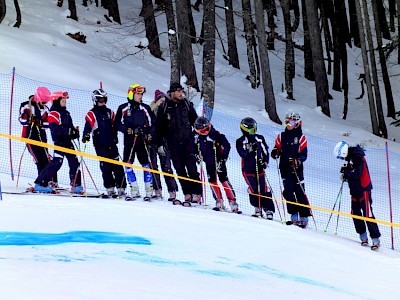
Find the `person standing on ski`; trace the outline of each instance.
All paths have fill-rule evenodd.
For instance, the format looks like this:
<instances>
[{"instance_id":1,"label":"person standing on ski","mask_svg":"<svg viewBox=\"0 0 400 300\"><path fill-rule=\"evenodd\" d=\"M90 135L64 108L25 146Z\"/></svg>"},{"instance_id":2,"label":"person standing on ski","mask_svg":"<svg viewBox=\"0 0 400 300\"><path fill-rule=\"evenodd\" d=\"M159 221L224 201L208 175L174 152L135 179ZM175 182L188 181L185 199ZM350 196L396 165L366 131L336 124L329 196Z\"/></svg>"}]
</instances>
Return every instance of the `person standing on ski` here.
<instances>
[{"instance_id":1,"label":"person standing on ski","mask_svg":"<svg viewBox=\"0 0 400 300\"><path fill-rule=\"evenodd\" d=\"M70 149L75 150L72 140L79 139L79 127L73 125L73 122L69 112L66 107L66 102L69 97L68 92L55 92L51 94L53 102L48 118L49 125L54 145ZM71 190L74 193L80 194L84 192L81 182L81 172L79 168L79 162L75 154L69 154L55 149L53 158L49 164L44 168L35 181L35 185L34 190L39 192L52 193L54 188L48 186L48 184L57 174L62 165L64 157L67 158L69 166L69 174Z\"/></svg>"},{"instance_id":2,"label":"person standing on ski","mask_svg":"<svg viewBox=\"0 0 400 300\"><path fill-rule=\"evenodd\" d=\"M271 152L271 156L274 160L280 158L279 167L284 188L283 197L288 201L287 206L287 210L291 217L291 222L294 224L304 228L308 225L308 217L312 215L310 208L293 204L296 203L309 205L308 199L305 193L304 178L304 169L303 165L307 158L307 138L302 132L302 122L299 114L293 112L286 114L285 121L285 130L276 137L275 146Z\"/></svg>"},{"instance_id":3,"label":"person standing on ski","mask_svg":"<svg viewBox=\"0 0 400 300\"><path fill-rule=\"evenodd\" d=\"M257 124L255 120L249 117L245 117L240 123L240 128L243 134L241 137L236 140L236 148L238 153L242 159L242 170L243 176L249 188L249 195L250 203L255 209L255 214L252 216L263 217L262 209L263 209L268 220L273 220L273 215L275 211L275 206L272 200L272 194L266 183L265 170L269 162L269 156L268 147L263 136L259 134L256 134L257 128Z\"/></svg>"},{"instance_id":4,"label":"person standing on ski","mask_svg":"<svg viewBox=\"0 0 400 300\"><path fill-rule=\"evenodd\" d=\"M347 143L342 141L336 144L334 151L335 157L346 161L347 165L343 166L340 171L342 174L341 179L348 182L351 198L351 215L360 216L368 218L375 219L372 209L372 203L371 192L373 188L364 151L360 145L351 148ZM381 234L377 223L353 218L353 220L356 231L359 235L361 241L361 245L366 246L368 245L368 236L366 230L368 229L372 241L372 245L371 249L375 250L380 247L380 238Z\"/></svg>"},{"instance_id":5,"label":"person standing on ski","mask_svg":"<svg viewBox=\"0 0 400 300\"><path fill-rule=\"evenodd\" d=\"M165 151L165 155L159 155L160 160L161 170L165 173L173 174L171 158L168 148L165 141L162 141ZM176 200L176 193L178 189L177 183L174 177L168 176L163 176L168 189L169 195L168 201L172 201ZM165 101L166 97L164 93L159 90L156 90L154 100L150 103L150 107L155 115L157 116L158 109ZM151 146L149 150L151 155L151 160L153 169L158 170L157 154L157 145L152 140ZM162 191L160 176L159 174L153 173L153 187L160 189L155 191L155 197L161 197ZM156 122L157 124L157 117Z\"/></svg>"},{"instance_id":6,"label":"person standing on ski","mask_svg":"<svg viewBox=\"0 0 400 300\"><path fill-rule=\"evenodd\" d=\"M236 196L227 174L226 161L228 158L231 146L225 135L217 131L212 125L206 117L198 117L193 125L196 133L195 137L195 141L198 151L199 162L204 161L206 168L208 177L208 181L211 185L212 194L216 202L215 210L223 210L224 208L222 194L217 179L221 182L224 189L232 212L238 213L239 209L236 200Z\"/></svg>"},{"instance_id":7,"label":"person standing on ski","mask_svg":"<svg viewBox=\"0 0 400 300\"><path fill-rule=\"evenodd\" d=\"M85 118L85 125L83 133L82 141L84 144L90 141L91 133L93 136L93 143L97 155L103 157L119 161L118 145L118 133L114 125L115 117L115 113L109 108L106 105L108 98L107 93L102 89L97 89L92 92L93 107L87 114ZM111 197L119 196L117 197L125 196L126 181L123 167L121 165L100 161L100 169L102 173L104 187L107 189L107 195ZM116 194L115 188L118 190Z\"/></svg>"},{"instance_id":8,"label":"person standing on ski","mask_svg":"<svg viewBox=\"0 0 400 300\"><path fill-rule=\"evenodd\" d=\"M45 129L49 128L48 117L49 109L46 105L50 100L50 96L51 92L45 87L36 88L35 95L29 96L29 100L21 103L19 120L23 128L21 137L47 143L47 135ZM51 158L50 157L47 148L30 144L26 144L27 149L32 156L37 168L38 176L49 162ZM54 178L52 184L57 184L56 178Z\"/></svg>"},{"instance_id":9,"label":"person standing on ski","mask_svg":"<svg viewBox=\"0 0 400 300\"><path fill-rule=\"evenodd\" d=\"M165 103L159 107L157 115L157 129L156 127L158 146L158 153L161 155L166 155L164 141L166 140L173 164L178 176L189 178L198 181L200 180L196 165L195 150L193 127L195 121L198 116L195 110L192 102L184 98L183 91L183 87L178 83L172 83L166 97ZM184 206L189 206L190 202L197 203L201 203L202 184L183 179L179 179L185 198ZM179 204L176 200L175 204Z\"/></svg>"},{"instance_id":10,"label":"person standing on ski","mask_svg":"<svg viewBox=\"0 0 400 300\"><path fill-rule=\"evenodd\" d=\"M123 161L132 164L136 155L142 167L150 169L150 163L148 149L148 145L154 135L155 117L152 111L148 105L142 102L143 95L146 91L145 87L135 83L128 88L127 98L128 102L120 105L118 108L115 121L115 127L124 134L124 150ZM127 178L131 188L131 197L126 196L126 200L131 200L140 197L139 189L135 173L131 167L126 167ZM152 173L148 171L144 171L144 179L146 196L142 199L146 201L150 201L153 191L153 178Z\"/></svg>"}]
</instances>

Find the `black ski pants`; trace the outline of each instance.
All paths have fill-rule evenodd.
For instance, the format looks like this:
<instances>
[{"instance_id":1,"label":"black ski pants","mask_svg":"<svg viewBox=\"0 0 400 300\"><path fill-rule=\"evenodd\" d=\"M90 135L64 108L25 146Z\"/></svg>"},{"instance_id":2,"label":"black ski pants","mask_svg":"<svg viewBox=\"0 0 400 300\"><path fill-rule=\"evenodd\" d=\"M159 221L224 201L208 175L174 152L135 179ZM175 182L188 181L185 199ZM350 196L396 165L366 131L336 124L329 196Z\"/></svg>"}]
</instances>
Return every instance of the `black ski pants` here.
<instances>
[{"instance_id":1,"label":"black ski pants","mask_svg":"<svg viewBox=\"0 0 400 300\"><path fill-rule=\"evenodd\" d=\"M358 216L361 216L369 218L375 219L372 209L372 205L371 190L367 191L364 191L363 196L359 198L357 197L352 197L351 214ZM354 225L357 233L361 234L366 232L367 227L371 238L379 238L381 235L377 223L361 220L353 218Z\"/></svg>"},{"instance_id":2,"label":"black ski pants","mask_svg":"<svg viewBox=\"0 0 400 300\"><path fill-rule=\"evenodd\" d=\"M57 175L58 170L61 168L63 161L64 157L66 157L69 165L69 170L70 186L82 186L81 177L81 172L79 169L79 162L76 155L62 152L55 150L53 159L46 166L41 172L35 181L37 183L43 186L47 186L49 182L51 182ZM70 149L74 149L74 148L71 142Z\"/></svg>"},{"instance_id":3,"label":"black ski pants","mask_svg":"<svg viewBox=\"0 0 400 300\"><path fill-rule=\"evenodd\" d=\"M102 173L103 182L103 186L106 188L114 187L121 188L126 188L126 183L125 174L123 166L106 162L100 161L100 169ZM99 157L100 156L118 161L119 161L119 156L118 149L116 145L105 147L97 146L95 147L96 153Z\"/></svg>"},{"instance_id":4,"label":"black ski pants","mask_svg":"<svg viewBox=\"0 0 400 300\"><path fill-rule=\"evenodd\" d=\"M173 165L176 171L178 176L184 177L200 181L199 172L198 174L195 154L195 145L193 141L183 141L185 142L168 143L169 148ZM194 195L192 194L202 195L202 187L201 183L197 183L183 179L179 179L182 188L183 194L187 194Z\"/></svg>"},{"instance_id":5,"label":"black ski pants","mask_svg":"<svg viewBox=\"0 0 400 300\"><path fill-rule=\"evenodd\" d=\"M166 149L166 154L165 156L157 154L157 149L152 144L149 148L150 155L153 169L158 171L158 164L157 155L160 160L160 164L162 172L170 174L173 174L171 159L171 156L168 149ZM174 177L164 175L164 179L167 186L168 192L174 192L178 191L177 183ZM157 189L162 189L160 174L153 173L153 187Z\"/></svg>"},{"instance_id":6,"label":"black ski pants","mask_svg":"<svg viewBox=\"0 0 400 300\"><path fill-rule=\"evenodd\" d=\"M284 189L283 194L284 198L288 201L296 203L304 204L305 205L309 205L309 202L307 196L303 191L305 191L304 178L303 172L297 171L297 177L294 171L283 172L281 171L281 175L283 182ZM302 217L306 217L311 216L311 212L309 208L290 203L287 203L287 209L288 213L292 215L298 213Z\"/></svg>"},{"instance_id":7,"label":"black ski pants","mask_svg":"<svg viewBox=\"0 0 400 300\"><path fill-rule=\"evenodd\" d=\"M273 202L271 190L270 192L267 185L266 186L265 173L263 172L258 175L258 180L256 174L243 173L244 178L249 188L249 196L250 204L254 207L262 207L266 211L270 211L275 212L275 206ZM257 195L260 194L260 196Z\"/></svg>"}]
</instances>

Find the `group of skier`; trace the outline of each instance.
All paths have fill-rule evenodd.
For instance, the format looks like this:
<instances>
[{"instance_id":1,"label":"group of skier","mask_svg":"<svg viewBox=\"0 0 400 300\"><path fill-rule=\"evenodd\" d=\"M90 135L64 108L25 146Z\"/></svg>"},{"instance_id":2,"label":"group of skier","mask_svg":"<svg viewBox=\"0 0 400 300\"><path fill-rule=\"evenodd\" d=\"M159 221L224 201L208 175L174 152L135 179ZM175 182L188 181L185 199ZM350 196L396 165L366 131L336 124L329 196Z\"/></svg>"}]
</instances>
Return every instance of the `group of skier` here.
<instances>
[{"instance_id":1,"label":"group of skier","mask_svg":"<svg viewBox=\"0 0 400 300\"><path fill-rule=\"evenodd\" d=\"M107 93L102 89L97 89L92 92L93 107L86 115L84 128L81 141L85 144L92 138L97 155L118 161L120 157L118 150L118 131L124 135L123 161L132 164L136 156L144 169L145 201L162 196L162 189L159 175L147 170L151 169L158 170L158 157L163 173L173 174L172 164L178 176L184 197L183 201L176 198L178 186L173 176L164 176L169 194L169 202L186 206L202 202L202 189L197 164L205 164L209 183L216 203L215 210L224 210L223 196L217 180L221 182L232 212L240 213L233 187L228 177L226 164L231 148L230 144L225 135L216 130L207 118L197 115L192 102L185 98L183 88L179 83L172 83L167 93L156 90L154 100L149 106L142 101L146 88L139 84L133 84L128 88L127 101L119 106L116 114L106 106L108 98ZM248 116L239 123L243 135L236 140L236 149L242 160L242 173L248 187L250 204L255 208L254 216L263 218L263 212L268 220L272 220L275 209L270 185L265 172L269 162L269 156L279 160L279 169L284 188L282 194L287 202L287 210L291 217L290 223L306 228L312 212L305 192L303 166L307 158L307 138L302 132L302 123L299 113L287 113L285 120L285 130L278 135L271 153L263 136L257 133L257 122ZM47 88L39 87L29 99L21 104L19 120L23 126L23 137L47 143L45 128L49 128L55 145L71 149L80 148L74 140L79 138L79 127L74 125L65 104L69 96L67 92L50 92ZM346 167L342 168L343 181L348 181L352 198L352 214L374 218L371 207L371 192L372 186L365 158L365 154L360 146L352 147L342 141L334 149L336 158L348 160ZM35 190L39 192L52 193L57 185L57 172L61 167L64 156L68 159L71 189L72 193L84 193L81 183L80 162L75 155L55 150L52 158L46 148L26 144L37 166L38 176L35 182ZM127 201L140 197L139 187L134 170L130 167L124 168L117 164L99 162L104 184L108 197L124 197ZM353 219L363 245L368 244L367 227L375 247L379 247L379 230L376 223ZM127 179L131 191L126 193ZM52 102L51 108L46 107L48 102Z\"/></svg>"}]
</instances>

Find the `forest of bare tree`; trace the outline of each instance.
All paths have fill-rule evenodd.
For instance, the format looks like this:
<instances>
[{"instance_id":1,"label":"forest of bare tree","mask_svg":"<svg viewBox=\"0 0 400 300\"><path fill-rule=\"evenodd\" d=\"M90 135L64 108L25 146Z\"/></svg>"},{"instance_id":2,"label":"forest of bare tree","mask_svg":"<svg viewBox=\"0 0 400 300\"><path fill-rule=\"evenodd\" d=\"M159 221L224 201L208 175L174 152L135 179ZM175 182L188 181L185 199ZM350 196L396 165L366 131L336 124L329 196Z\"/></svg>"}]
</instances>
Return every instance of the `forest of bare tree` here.
<instances>
[{"instance_id":1,"label":"forest of bare tree","mask_svg":"<svg viewBox=\"0 0 400 300\"><path fill-rule=\"evenodd\" d=\"M142 0L142 6L136 22L142 22L148 43L144 48L154 57L164 60L163 47L167 47L171 68L170 82L178 81L183 74L187 79L186 85L200 91L207 109L207 116L211 118L215 102L215 50L218 45L222 50L223 56L233 68L239 69L246 64L247 78L252 89L262 88L265 96L263 105L271 120L279 124L282 123L277 114L269 61L269 52L274 51L276 43L283 43L285 47L285 63L282 71L285 75L284 87L288 100L296 102L295 53L302 53L304 78L314 83L316 104L326 116L330 116L329 102L332 98L330 90L342 93L344 102L342 118L347 118L349 100L348 61L348 51L352 48L359 48L362 58L363 71L360 75L362 93L359 98L367 97L369 106L372 130L375 135L387 138L387 130L384 117L393 118L393 125L400 125L396 118L400 116L400 112L396 112L391 85L390 64L400 64L399 37L398 30L400 23L400 0L267 0L243 0L239 1L225 0ZM70 9L70 18L78 22L77 5L94 5L105 8L108 13L104 15L106 22L124 25L118 6L118 0L88 0L80 2L58 0L56 6ZM14 8L17 15L14 27L20 27L24 25L23 14L17 0L13 1L14 7L6 7L6 0L0 0L0 24L9 10ZM164 18L168 28L168 45L161 45L156 18ZM193 49L194 45L202 50L202 59L201 82L195 64ZM246 47L247 61L239 61L237 39L244 39ZM193 11L201 12L203 17L201 28L197 28L193 19ZM222 31L216 24L216 18L223 21L225 27ZM294 41L293 34L301 30L302 39ZM332 85L329 87L328 76L332 77Z\"/></svg>"}]
</instances>

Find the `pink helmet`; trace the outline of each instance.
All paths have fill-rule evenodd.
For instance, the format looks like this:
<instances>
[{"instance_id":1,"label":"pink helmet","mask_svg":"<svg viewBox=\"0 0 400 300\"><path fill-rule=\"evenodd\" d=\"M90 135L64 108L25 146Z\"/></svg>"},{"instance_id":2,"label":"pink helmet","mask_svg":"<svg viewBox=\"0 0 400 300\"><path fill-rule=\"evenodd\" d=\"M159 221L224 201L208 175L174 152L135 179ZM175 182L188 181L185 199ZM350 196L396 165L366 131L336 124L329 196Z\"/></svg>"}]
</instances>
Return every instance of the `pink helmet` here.
<instances>
[{"instance_id":1,"label":"pink helmet","mask_svg":"<svg viewBox=\"0 0 400 300\"><path fill-rule=\"evenodd\" d=\"M50 95L50 100L52 101L57 100L63 98L64 98L68 99L69 97L69 96L68 92L58 91L54 92Z\"/></svg>"},{"instance_id":2,"label":"pink helmet","mask_svg":"<svg viewBox=\"0 0 400 300\"><path fill-rule=\"evenodd\" d=\"M51 92L45 87L38 87L35 92L34 99L34 101L38 103L43 105L44 104L50 101L50 96Z\"/></svg>"}]
</instances>

